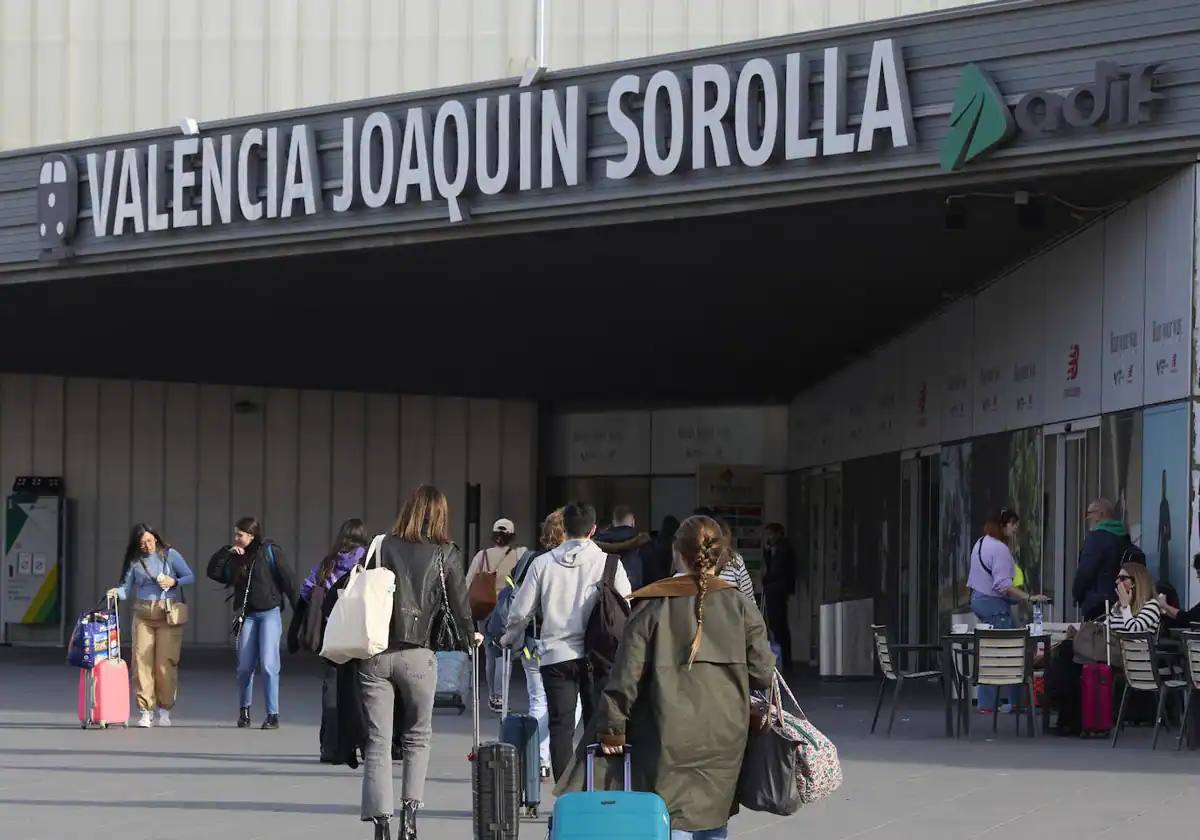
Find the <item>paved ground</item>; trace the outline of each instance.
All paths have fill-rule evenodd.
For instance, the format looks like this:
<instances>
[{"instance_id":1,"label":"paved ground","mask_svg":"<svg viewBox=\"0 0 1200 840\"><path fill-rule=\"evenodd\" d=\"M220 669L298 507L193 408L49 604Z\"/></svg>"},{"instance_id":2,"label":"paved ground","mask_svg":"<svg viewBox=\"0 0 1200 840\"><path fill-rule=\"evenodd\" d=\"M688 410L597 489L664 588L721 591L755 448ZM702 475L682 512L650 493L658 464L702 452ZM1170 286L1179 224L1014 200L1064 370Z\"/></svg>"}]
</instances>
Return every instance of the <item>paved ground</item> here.
<instances>
[{"instance_id":1,"label":"paved ground","mask_svg":"<svg viewBox=\"0 0 1200 840\"><path fill-rule=\"evenodd\" d=\"M359 773L321 765L315 760L319 679L292 660L285 660L283 727L278 733L233 728L232 669L223 654L186 652L180 701L173 730L79 730L74 713L77 674L55 653L0 649L0 840L59 840L78 837L117 837L135 840L227 840L371 837L358 821ZM1151 754L1148 730L1133 729L1115 752L1103 741L1014 738L1011 718L1003 718L1001 736L992 742L989 728L978 725L970 741L944 739L937 693L912 691L916 711L901 715L894 738L867 735L874 687L861 684L798 685L810 716L839 744L847 781L833 800L808 807L791 819L748 813L733 820L731 836L770 840L795 837L947 840L1030 837L1070 840L1102 836L1195 837L1200 826L1200 752L1175 753L1173 738ZM438 716L422 840L470 838L469 785L465 758L470 742L469 717ZM543 822L523 824L521 838L544 838Z\"/></svg>"}]
</instances>

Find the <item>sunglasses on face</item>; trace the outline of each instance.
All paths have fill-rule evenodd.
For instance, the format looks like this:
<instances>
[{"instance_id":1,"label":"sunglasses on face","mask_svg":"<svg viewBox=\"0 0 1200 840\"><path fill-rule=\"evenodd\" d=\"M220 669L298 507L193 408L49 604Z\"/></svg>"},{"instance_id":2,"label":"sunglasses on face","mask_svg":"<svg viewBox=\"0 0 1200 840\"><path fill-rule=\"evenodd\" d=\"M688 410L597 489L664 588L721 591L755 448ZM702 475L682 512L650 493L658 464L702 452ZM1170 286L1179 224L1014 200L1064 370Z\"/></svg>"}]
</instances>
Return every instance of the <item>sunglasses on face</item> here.
<instances>
[{"instance_id":1,"label":"sunglasses on face","mask_svg":"<svg viewBox=\"0 0 1200 840\"><path fill-rule=\"evenodd\" d=\"M1133 582L1134 578L1128 575L1117 575L1117 582Z\"/></svg>"}]
</instances>

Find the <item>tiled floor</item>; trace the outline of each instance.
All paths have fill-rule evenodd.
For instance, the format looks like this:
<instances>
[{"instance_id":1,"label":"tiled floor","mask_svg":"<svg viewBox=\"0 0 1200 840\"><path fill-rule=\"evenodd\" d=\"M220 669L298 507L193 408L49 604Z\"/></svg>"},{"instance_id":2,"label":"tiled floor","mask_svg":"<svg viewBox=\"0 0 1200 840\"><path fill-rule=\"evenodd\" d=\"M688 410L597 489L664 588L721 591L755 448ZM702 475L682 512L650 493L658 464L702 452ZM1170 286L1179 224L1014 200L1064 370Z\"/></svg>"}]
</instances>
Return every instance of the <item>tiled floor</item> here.
<instances>
[{"instance_id":1,"label":"tiled floor","mask_svg":"<svg viewBox=\"0 0 1200 840\"><path fill-rule=\"evenodd\" d=\"M369 838L371 832L358 821L359 773L321 765L315 761L319 682L314 669L285 658L283 728L276 732L235 729L232 668L223 652L185 652L181 697L171 730L80 731L74 713L77 673L56 653L0 649L0 840L57 840L80 837L137 840L246 840L253 838ZM812 719L836 741L843 757L846 782L833 799L806 808L790 819L746 813L731 821L731 836L768 840L788 838L965 840L980 837L1073 840L1100 836L1195 837L1200 829L1200 752L1174 752L1174 732L1152 754L1147 729L1132 729L1115 752L1105 740L1016 739L1011 718L1003 718L1000 737L991 741L990 726L978 725L970 741L945 739L937 690L914 688L911 697L916 710L901 713L893 738L867 735L875 686L858 683L796 685ZM427 806L421 824L421 840L470 838L470 787L465 756L470 746L469 717L438 714ZM545 821L523 824L521 838L545 838Z\"/></svg>"}]
</instances>

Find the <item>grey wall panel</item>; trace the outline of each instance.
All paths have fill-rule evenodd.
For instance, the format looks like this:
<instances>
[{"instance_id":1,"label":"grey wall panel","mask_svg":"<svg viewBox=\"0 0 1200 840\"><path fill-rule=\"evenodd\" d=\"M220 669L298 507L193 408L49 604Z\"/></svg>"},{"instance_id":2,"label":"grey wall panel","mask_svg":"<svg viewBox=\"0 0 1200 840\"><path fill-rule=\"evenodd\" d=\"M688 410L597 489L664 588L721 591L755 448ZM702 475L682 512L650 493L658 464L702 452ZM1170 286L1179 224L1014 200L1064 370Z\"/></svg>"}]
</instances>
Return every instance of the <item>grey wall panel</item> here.
<instances>
[{"instance_id":1,"label":"grey wall panel","mask_svg":"<svg viewBox=\"0 0 1200 840\"><path fill-rule=\"evenodd\" d=\"M365 478L366 398L362 393L338 392L333 396L333 454L332 497L329 515L331 534L335 535L342 522L349 518L363 518L365 514Z\"/></svg>"},{"instance_id":2,"label":"grey wall panel","mask_svg":"<svg viewBox=\"0 0 1200 840\"><path fill-rule=\"evenodd\" d=\"M52 477L62 475L63 465L64 411L65 381L62 377L48 376L36 376L33 385L33 473Z\"/></svg>"},{"instance_id":3,"label":"grey wall panel","mask_svg":"<svg viewBox=\"0 0 1200 840\"><path fill-rule=\"evenodd\" d=\"M434 397L404 395L401 399L401 413L400 504L404 501L419 484L434 482Z\"/></svg>"},{"instance_id":4,"label":"grey wall panel","mask_svg":"<svg viewBox=\"0 0 1200 840\"><path fill-rule=\"evenodd\" d=\"M160 382L134 382L131 409L132 413L131 522L144 522L157 529L164 529L164 474L165 440L164 435L165 385Z\"/></svg>"},{"instance_id":5,"label":"grey wall panel","mask_svg":"<svg viewBox=\"0 0 1200 840\"><path fill-rule=\"evenodd\" d=\"M490 533L491 525L501 516L516 519L516 514L503 509L501 502L501 403L497 400L474 399L469 402L468 459L468 482L481 484L481 536ZM527 523L518 522L520 538L524 541Z\"/></svg>"},{"instance_id":6,"label":"grey wall panel","mask_svg":"<svg viewBox=\"0 0 1200 840\"><path fill-rule=\"evenodd\" d=\"M453 538L465 552L466 548L465 486L467 478L468 400L464 398L448 397L435 397L434 402L433 481L446 497L449 503L450 521Z\"/></svg>"},{"instance_id":7,"label":"grey wall panel","mask_svg":"<svg viewBox=\"0 0 1200 840\"><path fill-rule=\"evenodd\" d=\"M399 509L400 497L400 451L401 443L400 420L400 396L385 394L371 394L367 396L365 442L366 480L365 521L369 534L383 533L391 529Z\"/></svg>"},{"instance_id":8,"label":"grey wall panel","mask_svg":"<svg viewBox=\"0 0 1200 840\"><path fill-rule=\"evenodd\" d=\"M288 547L290 552L306 561L323 556L331 544L330 519L333 473L333 396L330 392L305 390L301 392L299 408L299 519L296 545Z\"/></svg>"},{"instance_id":9,"label":"grey wall panel","mask_svg":"<svg viewBox=\"0 0 1200 840\"><path fill-rule=\"evenodd\" d=\"M265 441L265 389L238 387L232 391L232 462L230 498L233 517L254 516L264 523L266 536L273 538L272 524L266 520L263 510L264 499Z\"/></svg>"},{"instance_id":10,"label":"grey wall panel","mask_svg":"<svg viewBox=\"0 0 1200 840\"><path fill-rule=\"evenodd\" d=\"M170 383L165 386L163 466L163 535L182 555L198 579L184 594L195 605L197 589L213 586L205 576L208 557L199 550L200 536L198 530L198 482L199 472L198 385L184 383ZM184 630L186 641L196 642L198 625L196 609L192 606L192 619Z\"/></svg>"},{"instance_id":11,"label":"grey wall panel","mask_svg":"<svg viewBox=\"0 0 1200 840\"><path fill-rule=\"evenodd\" d=\"M72 500L70 529L68 533L69 581L70 601L66 615L71 616L98 600L104 588L112 585L117 573L101 576L97 569L99 462L99 382L91 379L72 379L67 382L65 390L64 477L68 498Z\"/></svg>"},{"instance_id":12,"label":"grey wall panel","mask_svg":"<svg viewBox=\"0 0 1200 840\"><path fill-rule=\"evenodd\" d=\"M275 539L279 541L294 564L294 571L307 573L307 569L316 561L309 556L301 556L298 550L299 540L299 393L293 390L269 389L265 395L265 462L265 493L263 516Z\"/></svg>"},{"instance_id":13,"label":"grey wall panel","mask_svg":"<svg viewBox=\"0 0 1200 840\"><path fill-rule=\"evenodd\" d=\"M117 580L122 566L131 523L132 387L130 382L106 380L101 382L99 398L99 529L97 559L97 572L102 581ZM125 620L128 627L128 610L125 610Z\"/></svg>"},{"instance_id":14,"label":"grey wall panel","mask_svg":"<svg viewBox=\"0 0 1200 840\"><path fill-rule=\"evenodd\" d=\"M225 386L204 385L200 387L198 415L199 448L198 497L198 532L197 563L201 570L195 593L197 610L195 634L198 642L216 645L227 640L230 609L225 602L225 589L203 576L210 556L218 549L231 543L234 517L230 505L232 433L231 412L231 389Z\"/></svg>"},{"instance_id":15,"label":"grey wall panel","mask_svg":"<svg viewBox=\"0 0 1200 840\"><path fill-rule=\"evenodd\" d=\"M17 476L31 473L33 465L33 377L27 375L7 374L0 379L0 489L6 494Z\"/></svg>"},{"instance_id":16,"label":"grey wall panel","mask_svg":"<svg viewBox=\"0 0 1200 840\"><path fill-rule=\"evenodd\" d=\"M246 512L261 516L270 536L280 541L301 576L324 555L339 517L365 513L372 532L389 530L404 492L423 482L436 482L450 499L455 540L465 540L464 486L468 477L485 485L484 531L499 514L515 519L523 542L534 538L536 407L531 403L373 394L369 395L153 382L75 379L0 374L0 481L43 469L64 475L73 515L69 544L68 615L91 603L117 581L130 526L141 519L152 523L184 556L199 579L190 595L193 617L184 637L189 643L226 644L229 612L224 588L206 578L207 560L216 549L229 543L233 520ZM233 407L238 398L257 400L257 413L237 413Z\"/></svg>"},{"instance_id":17,"label":"grey wall panel","mask_svg":"<svg viewBox=\"0 0 1200 840\"><path fill-rule=\"evenodd\" d=\"M537 459L538 417L536 404L522 401L506 401L501 404L501 441L500 508L514 518L520 538L530 546L535 545L539 534L541 517L549 511L535 510L537 494Z\"/></svg>"}]
</instances>

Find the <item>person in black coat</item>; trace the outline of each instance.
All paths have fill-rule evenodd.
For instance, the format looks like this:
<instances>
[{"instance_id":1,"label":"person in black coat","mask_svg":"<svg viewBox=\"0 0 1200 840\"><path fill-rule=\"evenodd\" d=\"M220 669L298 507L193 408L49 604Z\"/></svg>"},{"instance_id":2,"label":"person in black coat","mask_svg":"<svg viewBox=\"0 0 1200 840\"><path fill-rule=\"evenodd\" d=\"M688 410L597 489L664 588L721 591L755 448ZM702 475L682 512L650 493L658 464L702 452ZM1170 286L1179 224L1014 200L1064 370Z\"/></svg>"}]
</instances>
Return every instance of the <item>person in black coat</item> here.
<instances>
[{"instance_id":1,"label":"person in black coat","mask_svg":"<svg viewBox=\"0 0 1200 840\"><path fill-rule=\"evenodd\" d=\"M1104 614L1106 603L1116 603L1115 577L1131 544L1127 529L1123 522L1115 518L1115 507L1109 499L1099 498L1088 506L1086 517L1090 530L1081 549L1078 566L1072 588L1074 601L1080 606L1083 620L1093 620Z\"/></svg>"},{"instance_id":2,"label":"person in black coat","mask_svg":"<svg viewBox=\"0 0 1200 840\"><path fill-rule=\"evenodd\" d=\"M285 604L294 607L296 599L295 586L283 551L276 543L263 537L261 524L255 517L243 517L234 527L234 542L218 550L211 558L207 570L207 577L232 589L231 599L234 608L237 651L237 677L239 693L238 728L249 728L255 670L262 670L266 712L262 729L279 729L279 696L280 640L283 632L282 609Z\"/></svg>"},{"instance_id":3,"label":"person in black coat","mask_svg":"<svg viewBox=\"0 0 1200 840\"><path fill-rule=\"evenodd\" d=\"M766 616L772 634L780 646L783 662L789 666L792 661L790 630L788 616L788 601L795 591L796 579L796 560L793 548L782 524L770 523L765 528L765 560L766 570L763 582L763 591Z\"/></svg>"}]
</instances>

